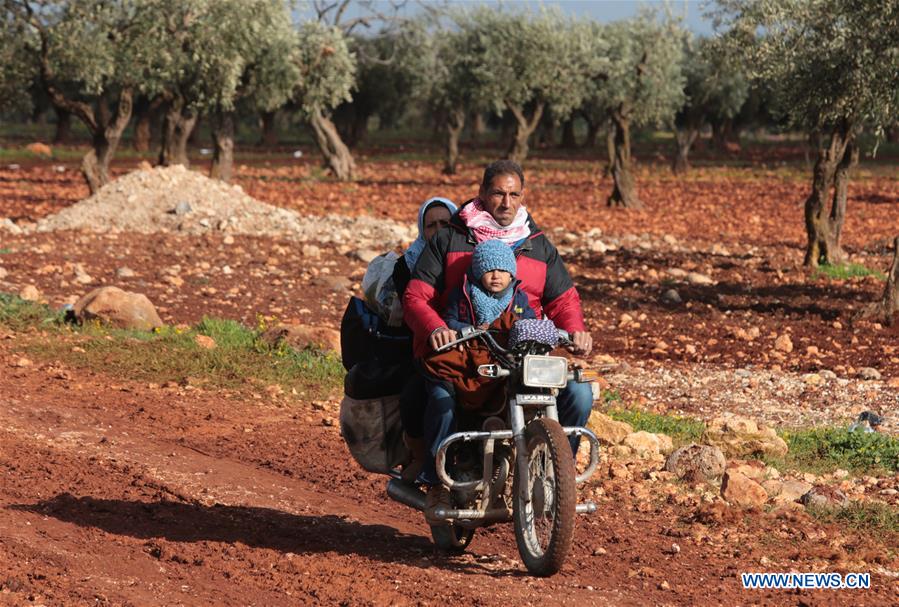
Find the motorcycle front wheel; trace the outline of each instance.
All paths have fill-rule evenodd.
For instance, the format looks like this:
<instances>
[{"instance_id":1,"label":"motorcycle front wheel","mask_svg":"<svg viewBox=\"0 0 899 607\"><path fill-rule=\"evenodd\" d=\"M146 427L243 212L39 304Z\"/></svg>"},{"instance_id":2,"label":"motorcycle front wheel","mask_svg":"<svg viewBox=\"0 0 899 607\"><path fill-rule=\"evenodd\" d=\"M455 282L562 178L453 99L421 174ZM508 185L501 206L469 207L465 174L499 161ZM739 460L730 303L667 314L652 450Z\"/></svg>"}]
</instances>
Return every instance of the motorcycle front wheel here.
<instances>
[{"instance_id":1,"label":"motorcycle front wheel","mask_svg":"<svg viewBox=\"0 0 899 607\"><path fill-rule=\"evenodd\" d=\"M527 453L517 455L527 457L528 469L527 478L522 478L516 465L513 481L513 517L516 539L519 553L529 573L541 577L555 574L561 569L571 545L576 513L576 470L570 446L563 429L557 421L546 418L538 418L528 424L525 430ZM527 493L530 499L526 502L521 495L521 483L526 483Z\"/></svg>"}]
</instances>

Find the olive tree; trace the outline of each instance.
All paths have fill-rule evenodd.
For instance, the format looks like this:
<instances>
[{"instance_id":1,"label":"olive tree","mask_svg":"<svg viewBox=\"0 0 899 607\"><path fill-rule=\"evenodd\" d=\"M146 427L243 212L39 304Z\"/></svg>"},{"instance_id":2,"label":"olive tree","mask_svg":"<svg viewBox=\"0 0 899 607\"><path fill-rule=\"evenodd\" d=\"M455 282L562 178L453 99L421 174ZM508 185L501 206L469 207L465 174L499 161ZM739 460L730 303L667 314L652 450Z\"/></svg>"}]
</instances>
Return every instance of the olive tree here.
<instances>
[{"instance_id":1,"label":"olive tree","mask_svg":"<svg viewBox=\"0 0 899 607\"><path fill-rule=\"evenodd\" d=\"M603 68L590 82L590 89L582 111L595 123L609 121L608 149L611 172L614 182L613 191L607 201L607 205L638 209L644 205L638 195L633 176L633 161L631 149L631 128L668 123L684 102L684 77L682 71L683 33L678 24L649 12L643 12L634 18L605 25L593 24L595 32L592 39L598 47L597 53L604 53L607 61Z\"/></svg>"},{"instance_id":2,"label":"olive tree","mask_svg":"<svg viewBox=\"0 0 899 607\"><path fill-rule=\"evenodd\" d=\"M287 7L279 0L217 0L212 4L209 16L194 39L203 43L197 54L203 58L196 67L197 75L193 89L195 107L209 116L214 145L211 176L227 181L232 174L235 119L238 104L248 107L253 114L272 111L284 104L290 96L298 80L299 72L296 60L297 51L295 34Z\"/></svg>"},{"instance_id":3,"label":"olive tree","mask_svg":"<svg viewBox=\"0 0 899 607\"><path fill-rule=\"evenodd\" d=\"M296 38L287 6L280 0L154 0L154 6L158 16L155 27L158 34L178 42L157 59L163 85L160 97L165 103L165 117L159 162L163 165L188 164L187 143L199 115L203 114L209 117L214 146L211 176L228 181L232 173L235 117L238 105L248 107L255 112L271 111L282 105L290 96L299 76L296 58Z\"/></svg>"},{"instance_id":4,"label":"olive tree","mask_svg":"<svg viewBox=\"0 0 899 607\"><path fill-rule=\"evenodd\" d=\"M412 31L412 27L401 24L397 28L383 31L374 37L352 36L348 41L351 51L356 55L357 73L351 101L340 104L333 113L333 119L345 143L351 148L359 144L366 135L370 118L377 115L381 129L393 126L404 114L421 77L418 69L423 63L422 58L428 51L421 46L427 46L429 38L419 39Z\"/></svg>"},{"instance_id":5,"label":"olive tree","mask_svg":"<svg viewBox=\"0 0 899 607\"><path fill-rule=\"evenodd\" d=\"M32 99L33 95L30 89L37 76L35 63L29 59L29 53L25 40L24 31L25 27L23 23L17 21L9 12L5 12L0 27L0 111L6 112L11 111L30 112L33 104Z\"/></svg>"},{"instance_id":6,"label":"olive tree","mask_svg":"<svg viewBox=\"0 0 899 607\"><path fill-rule=\"evenodd\" d=\"M444 174L455 174L459 157L459 140L465 125L466 117L472 110L478 111L484 109L484 101L475 82L472 70L473 63L469 51L473 42L471 31L455 27L434 33L432 24L425 20L406 24L398 51L401 62L405 64L412 83L412 94L411 99L422 104L428 109L443 137L445 159L443 170Z\"/></svg>"},{"instance_id":7,"label":"olive tree","mask_svg":"<svg viewBox=\"0 0 899 607\"><path fill-rule=\"evenodd\" d=\"M20 26L30 60L34 61L39 84L49 96L54 106L69 112L85 124L91 136L92 146L82 160L82 171L92 193L109 181L108 166L131 116L133 97L140 92L153 89L157 84L154 61L162 43L152 32L153 18L147 1L59 0L4 0L9 18Z\"/></svg>"},{"instance_id":8,"label":"olive tree","mask_svg":"<svg viewBox=\"0 0 899 607\"><path fill-rule=\"evenodd\" d=\"M508 157L520 162L527 157L530 136L539 125L545 111L550 110L557 119L564 119L581 104L593 62L601 56L587 53L591 43L589 30L556 12L545 10L535 14L481 8L460 16L459 25L467 35L467 46L463 51L472 76L468 86L477 87L478 94L490 102L497 114L507 109L515 119L515 131L507 151Z\"/></svg>"},{"instance_id":9,"label":"olive tree","mask_svg":"<svg viewBox=\"0 0 899 607\"><path fill-rule=\"evenodd\" d=\"M327 165L337 179L345 181L355 179L356 167L349 149L342 140L331 116L333 109L343 102L351 99L351 91L354 85L356 68L355 56L350 52L344 35L340 29L317 22L306 22L299 27L298 64L300 74L298 83L293 92L292 97L302 116L311 126L318 146L325 159Z\"/></svg>"},{"instance_id":10,"label":"olive tree","mask_svg":"<svg viewBox=\"0 0 899 607\"><path fill-rule=\"evenodd\" d=\"M812 175L811 190L805 202L807 241L804 264L811 266L839 263L846 258L840 242L847 206L847 189L851 169L857 162L859 154L857 136L865 126L879 133L896 117L899 86L899 0L731 0L724 3L721 16L735 47L748 55L751 75L771 88L777 110L787 119L789 125L807 131L817 143L817 155Z\"/></svg>"},{"instance_id":11,"label":"olive tree","mask_svg":"<svg viewBox=\"0 0 899 607\"><path fill-rule=\"evenodd\" d=\"M740 111L749 93L749 82L739 61L733 54L723 52L721 46L707 38L693 39L687 36L685 43L684 73L685 77L685 101L675 117L675 140L676 146L673 169L676 174L685 173L689 168L689 152L704 126L711 124L721 124L733 119Z\"/></svg>"}]
</instances>

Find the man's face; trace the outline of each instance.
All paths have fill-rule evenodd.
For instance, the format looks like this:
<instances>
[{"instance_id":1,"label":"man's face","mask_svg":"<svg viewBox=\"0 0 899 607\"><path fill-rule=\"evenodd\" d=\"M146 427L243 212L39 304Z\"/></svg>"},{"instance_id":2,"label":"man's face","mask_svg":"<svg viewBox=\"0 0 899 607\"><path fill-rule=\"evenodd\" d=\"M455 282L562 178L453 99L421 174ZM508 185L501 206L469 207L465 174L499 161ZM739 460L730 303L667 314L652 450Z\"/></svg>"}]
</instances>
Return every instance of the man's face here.
<instances>
[{"instance_id":1,"label":"man's face","mask_svg":"<svg viewBox=\"0 0 899 607\"><path fill-rule=\"evenodd\" d=\"M450 211L444 206L435 206L426 212L423 219L423 236L425 241L430 240L439 229L448 225L451 217Z\"/></svg>"},{"instance_id":2,"label":"man's face","mask_svg":"<svg viewBox=\"0 0 899 607\"><path fill-rule=\"evenodd\" d=\"M524 194L520 179L516 174L503 174L495 176L489 188L480 187L479 197L484 204L485 208L501 226L507 226L511 224L524 200Z\"/></svg>"}]
</instances>

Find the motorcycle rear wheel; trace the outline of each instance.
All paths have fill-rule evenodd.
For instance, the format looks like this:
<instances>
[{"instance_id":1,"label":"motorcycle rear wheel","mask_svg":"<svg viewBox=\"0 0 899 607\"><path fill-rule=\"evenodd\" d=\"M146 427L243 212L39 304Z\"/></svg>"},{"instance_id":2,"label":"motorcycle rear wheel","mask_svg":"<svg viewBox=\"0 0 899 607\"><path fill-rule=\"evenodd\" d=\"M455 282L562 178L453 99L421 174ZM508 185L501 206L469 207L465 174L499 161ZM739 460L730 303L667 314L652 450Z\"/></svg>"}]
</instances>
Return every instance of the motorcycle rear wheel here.
<instances>
[{"instance_id":1,"label":"motorcycle rear wheel","mask_svg":"<svg viewBox=\"0 0 899 607\"><path fill-rule=\"evenodd\" d=\"M572 542L577 501L576 486L576 470L569 443L563 429L557 421L546 418L537 418L525 428L525 439L527 448L528 478L521 478L516 466L513 482L513 521L519 553L529 573L541 577L552 575L559 571L564 563ZM530 502L525 502L520 495L520 485L523 481L528 488Z\"/></svg>"}]
</instances>

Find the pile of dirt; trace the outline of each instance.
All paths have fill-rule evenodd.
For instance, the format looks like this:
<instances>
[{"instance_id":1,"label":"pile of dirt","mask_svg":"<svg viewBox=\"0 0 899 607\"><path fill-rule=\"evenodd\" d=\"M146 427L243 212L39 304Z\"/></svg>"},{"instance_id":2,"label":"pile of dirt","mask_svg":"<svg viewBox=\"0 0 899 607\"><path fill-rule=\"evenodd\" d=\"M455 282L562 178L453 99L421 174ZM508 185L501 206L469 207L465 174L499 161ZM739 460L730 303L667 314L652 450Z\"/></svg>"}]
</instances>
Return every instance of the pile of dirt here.
<instances>
[{"instance_id":1,"label":"pile of dirt","mask_svg":"<svg viewBox=\"0 0 899 607\"><path fill-rule=\"evenodd\" d=\"M322 216L302 216L296 212L272 206L247 195L239 185L231 185L177 166L137 170L121 177L103 187L94 195L39 221L35 229L41 232L72 229L106 233L119 231L146 233L169 232L191 234L200 234L216 231L234 234L278 236L296 240L339 243L350 242L357 246L382 246L387 243L397 244L414 240L414 227L389 220L368 217Z\"/></svg>"}]
</instances>

